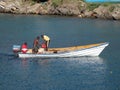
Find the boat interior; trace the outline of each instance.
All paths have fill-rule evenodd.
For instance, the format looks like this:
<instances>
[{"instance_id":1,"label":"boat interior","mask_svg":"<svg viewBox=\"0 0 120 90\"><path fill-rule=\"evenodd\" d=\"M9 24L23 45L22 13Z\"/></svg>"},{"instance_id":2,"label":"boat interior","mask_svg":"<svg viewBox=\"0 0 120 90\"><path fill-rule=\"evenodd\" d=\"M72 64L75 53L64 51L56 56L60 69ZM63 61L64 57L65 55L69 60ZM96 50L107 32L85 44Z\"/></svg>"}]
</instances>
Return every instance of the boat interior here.
<instances>
[{"instance_id":1,"label":"boat interior","mask_svg":"<svg viewBox=\"0 0 120 90\"><path fill-rule=\"evenodd\" d=\"M99 43L97 44L93 44L80 46L74 46L70 47L58 48L49 48L48 51L46 51L44 52L53 53L66 52L71 51L83 49L95 47L100 45L104 43ZM28 52L26 53L32 53L32 49L28 49ZM41 48L40 47L40 49L41 49ZM39 52L38 51L38 53L39 53Z\"/></svg>"}]
</instances>

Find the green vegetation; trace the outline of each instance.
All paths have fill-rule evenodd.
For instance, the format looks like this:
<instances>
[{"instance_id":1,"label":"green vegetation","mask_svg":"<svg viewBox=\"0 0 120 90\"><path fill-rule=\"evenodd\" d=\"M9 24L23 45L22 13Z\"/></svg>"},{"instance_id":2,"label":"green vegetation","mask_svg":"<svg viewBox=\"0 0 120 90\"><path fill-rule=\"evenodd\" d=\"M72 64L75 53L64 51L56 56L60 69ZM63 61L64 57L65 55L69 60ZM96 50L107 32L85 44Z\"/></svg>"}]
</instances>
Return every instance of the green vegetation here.
<instances>
[{"instance_id":1,"label":"green vegetation","mask_svg":"<svg viewBox=\"0 0 120 90\"><path fill-rule=\"evenodd\" d=\"M51 0L52 4L54 7L58 7L60 5L64 3L64 4L73 3L78 3L82 1L84 2L84 0Z\"/></svg>"},{"instance_id":2,"label":"green vegetation","mask_svg":"<svg viewBox=\"0 0 120 90\"><path fill-rule=\"evenodd\" d=\"M97 3L87 3L87 7L90 11L94 10L94 9L99 7L101 4Z\"/></svg>"},{"instance_id":3,"label":"green vegetation","mask_svg":"<svg viewBox=\"0 0 120 90\"><path fill-rule=\"evenodd\" d=\"M34 5L36 2L35 1L31 1L31 5Z\"/></svg>"},{"instance_id":4,"label":"green vegetation","mask_svg":"<svg viewBox=\"0 0 120 90\"><path fill-rule=\"evenodd\" d=\"M114 12L113 11L115 8L115 6L112 6L109 8L110 12Z\"/></svg>"},{"instance_id":5,"label":"green vegetation","mask_svg":"<svg viewBox=\"0 0 120 90\"><path fill-rule=\"evenodd\" d=\"M112 3L106 2L108 3L101 3L103 4L101 5L106 7L114 4L116 3Z\"/></svg>"},{"instance_id":6,"label":"green vegetation","mask_svg":"<svg viewBox=\"0 0 120 90\"><path fill-rule=\"evenodd\" d=\"M101 6L105 6L106 7L111 6L111 7L110 9L111 13L114 9L116 7L111 5L115 4L116 3L111 3L107 2L109 3L87 3L87 7L90 11L94 10L94 9L99 7L101 4Z\"/></svg>"},{"instance_id":7,"label":"green vegetation","mask_svg":"<svg viewBox=\"0 0 120 90\"><path fill-rule=\"evenodd\" d=\"M65 4L72 3L79 3L78 8L81 9L82 7L81 6L81 2L85 2L88 10L92 11L93 10L96 8L98 8L100 5L103 6L107 7L110 6L110 12L112 12L114 10L115 6L111 4L115 4L113 3L108 3L110 2L104 3L88 3L84 1L86 0L51 0L52 6L56 7L55 8L63 4L64 2ZM36 3L37 2L45 2L50 0L28 0L30 1L32 2L32 5ZM26 0L24 0L26 1L28 1ZM79 5L80 5L80 6L79 7Z\"/></svg>"},{"instance_id":8,"label":"green vegetation","mask_svg":"<svg viewBox=\"0 0 120 90\"><path fill-rule=\"evenodd\" d=\"M63 0L52 0L52 4L54 7L58 7L59 5L63 3Z\"/></svg>"},{"instance_id":9,"label":"green vegetation","mask_svg":"<svg viewBox=\"0 0 120 90\"><path fill-rule=\"evenodd\" d=\"M45 2L49 0L33 0L31 1L38 2Z\"/></svg>"}]
</instances>

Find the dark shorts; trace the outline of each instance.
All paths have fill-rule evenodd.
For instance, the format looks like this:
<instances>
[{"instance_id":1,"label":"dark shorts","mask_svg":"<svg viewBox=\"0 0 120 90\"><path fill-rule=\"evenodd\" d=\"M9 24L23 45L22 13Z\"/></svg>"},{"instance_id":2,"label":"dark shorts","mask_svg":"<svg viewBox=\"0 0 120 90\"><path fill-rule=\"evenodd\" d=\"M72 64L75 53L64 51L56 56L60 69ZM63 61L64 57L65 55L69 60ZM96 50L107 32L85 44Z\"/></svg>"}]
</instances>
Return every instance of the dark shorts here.
<instances>
[{"instance_id":1,"label":"dark shorts","mask_svg":"<svg viewBox=\"0 0 120 90\"><path fill-rule=\"evenodd\" d=\"M35 53L37 53L39 48L38 46L34 46L32 51Z\"/></svg>"}]
</instances>

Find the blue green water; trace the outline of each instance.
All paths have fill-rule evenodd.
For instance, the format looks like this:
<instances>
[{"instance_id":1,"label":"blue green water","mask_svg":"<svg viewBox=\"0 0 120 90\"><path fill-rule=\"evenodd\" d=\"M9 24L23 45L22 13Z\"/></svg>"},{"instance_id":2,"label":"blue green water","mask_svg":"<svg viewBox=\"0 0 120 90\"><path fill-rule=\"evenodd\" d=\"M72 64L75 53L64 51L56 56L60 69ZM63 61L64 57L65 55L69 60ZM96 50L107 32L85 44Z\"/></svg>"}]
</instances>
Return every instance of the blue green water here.
<instances>
[{"instance_id":1,"label":"blue green water","mask_svg":"<svg viewBox=\"0 0 120 90\"><path fill-rule=\"evenodd\" d=\"M0 90L120 90L120 52L120 25L120 21L101 20L97 19L82 19L74 17L66 17L50 16L22 15L9 15L1 14L0 17ZM90 57L68 58L52 58L44 59L36 58L22 59L14 57L12 53L12 46L15 44L21 44L26 41L31 49L34 38L39 35L46 34L50 36L51 40L50 47L63 47L76 45L80 45L96 43L103 42L109 42L110 44L101 54L99 57Z\"/></svg>"}]
</instances>

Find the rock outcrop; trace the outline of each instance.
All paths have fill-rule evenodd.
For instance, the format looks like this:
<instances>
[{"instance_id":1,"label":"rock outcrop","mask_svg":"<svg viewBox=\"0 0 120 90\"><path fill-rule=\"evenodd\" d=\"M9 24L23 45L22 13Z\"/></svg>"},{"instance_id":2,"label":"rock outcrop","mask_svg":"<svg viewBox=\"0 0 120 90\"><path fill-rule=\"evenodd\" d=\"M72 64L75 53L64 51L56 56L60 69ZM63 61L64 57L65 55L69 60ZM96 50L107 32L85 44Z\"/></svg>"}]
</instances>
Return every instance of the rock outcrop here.
<instances>
[{"instance_id":1,"label":"rock outcrop","mask_svg":"<svg viewBox=\"0 0 120 90\"><path fill-rule=\"evenodd\" d=\"M64 1L61 3L55 6L52 1L48 0L48 2L40 3L39 1L39 3L27 0L3 0L1 1L0 2L0 12L2 13L6 13L23 14L39 14L43 15L43 14L47 15L45 14L52 15L60 15L73 16L77 16L81 18L85 17L94 18L112 19L116 20L120 20L120 4L113 4L107 5L101 4L94 8L93 7L91 11L89 6L88 8L88 4L86 3L82 0L75 0L74 2L72 1L73 2L70 1L66 3Z\"/></svg>"}]
</instances>

